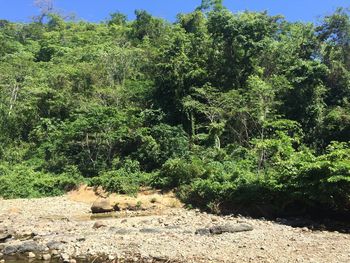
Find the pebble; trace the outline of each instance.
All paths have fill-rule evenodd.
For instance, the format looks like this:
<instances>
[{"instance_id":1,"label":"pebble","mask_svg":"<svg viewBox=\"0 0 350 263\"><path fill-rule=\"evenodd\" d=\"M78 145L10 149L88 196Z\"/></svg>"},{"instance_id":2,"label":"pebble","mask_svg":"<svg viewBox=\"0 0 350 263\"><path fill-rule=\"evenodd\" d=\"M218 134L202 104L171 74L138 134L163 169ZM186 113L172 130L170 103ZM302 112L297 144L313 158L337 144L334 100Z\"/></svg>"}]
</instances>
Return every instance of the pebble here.
<instances>
[{"instance_id":1,"label":"pebble","mask_svg":"<svg viewBox=\"0 0 350 263\"><path fill-rule=\"evenodd\" d=\"M106 223L105 225L102 221L96 221L93 226L94 229L100 229L98 228L106 227Z\"/></svg>"},{"instance_id":2,"label":"pebble","mask_svg":"<svg viewBox=\"0 0 350 263\"><path fill-rule=\"evenodd\" d=\"M49 261L51 259L51 255L49 254L44 254L42 257L43 260L45 261Z\"/></svg>"},{"instance_id":3,"label":"pebble","mask_svg":"<svg viewBox=\"0 0 350 263\"><path fill-rule=\"evenodd\" d=\"M69 257L69 255L67 254L63 254L65 253L61 254L61 259L64 260L62 261L67 263L70 262Z\"/></svg>"},{"instance_id":4,"label":"pebble","mask_svg":"<svg viewBox=\"0 0 350 263\"><path fill-rule=\"evenodd\" d=\"M5 261L6 260L2 259L1 258L0 263L5 263Z\"/></svg>"},{"instance_id":5,"label":"pebble","mask_svg":"<svg viewBox=\"0 0 350 263\"><path fill-rule=\"evenodd\" d=\"M32 252L28 252L28 253L27 257L30 258L34 258L37 256Z\"/></svg>"},{"instance_id":6,"label":"pebble","mask_svg":"<svg viewBox=\"0 0 350 263\"><path fill-rule=\"evenodd\" d=\"M74 259L72 259L68 262L71 263L76 263L78 262Z\"/></svg>"}]
</instances>

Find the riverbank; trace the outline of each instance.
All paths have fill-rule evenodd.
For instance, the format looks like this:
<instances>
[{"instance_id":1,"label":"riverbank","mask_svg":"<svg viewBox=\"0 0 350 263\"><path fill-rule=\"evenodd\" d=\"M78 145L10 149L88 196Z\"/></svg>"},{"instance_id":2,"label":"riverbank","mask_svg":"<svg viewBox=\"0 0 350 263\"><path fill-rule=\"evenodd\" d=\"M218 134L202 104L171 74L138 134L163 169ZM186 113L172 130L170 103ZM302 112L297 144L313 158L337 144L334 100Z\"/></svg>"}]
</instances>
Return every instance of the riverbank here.
<instances>
[{"instance_id":1,"label":"riverbank","mask_svg":"<svg viewBox=\"0 0 350 263\"><path fill-rule=\"evenodd\" d=\"M90 191L78 191L61 197L34 199L0 200L0 235L10 234L0 244L1 258L9 259L9 255L18 253L26 258L32 257L31 261L38 259L54 262L60 261L72 262L172 262L350 262L350 235L337 232L313 231L307 228L295 228L268 220L228 216L219 216L203 213L197 210L187 210L172 196L163 196L158 193L147 193L134 198L122 196L112 196L111 198L119 201L122 211L100 216L93 216L90 210L91 204L98 196ZM216 231L223 226L229 226L231 230L249 226L248 231Z\"/></svg>"}]
</instances>

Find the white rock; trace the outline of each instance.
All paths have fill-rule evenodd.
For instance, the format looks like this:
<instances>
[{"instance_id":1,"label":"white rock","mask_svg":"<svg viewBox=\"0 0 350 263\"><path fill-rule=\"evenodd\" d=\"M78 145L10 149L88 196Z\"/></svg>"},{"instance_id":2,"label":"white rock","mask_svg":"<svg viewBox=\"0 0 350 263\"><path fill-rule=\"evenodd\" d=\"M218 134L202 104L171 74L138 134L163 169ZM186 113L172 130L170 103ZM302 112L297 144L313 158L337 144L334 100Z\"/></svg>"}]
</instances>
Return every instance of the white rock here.
<instances>
[{"instance_id":1,"label":"white rock","mask_svg":"<svg viewBox=\"0 0 350 263\"><path fill-rule=\"evenodd\" d=\"M51 255L49 254L44 254L42 257L43 260L45 261L49 261L51 259Z\"/></svg>"},{"instance_id":2,"label":"white rock","mask_svg":"<svg viewBox=\"0 0 350 263\"><path fill-rule=\"evenodd\" d=\"M69 255L67 254L63 254L65 253L61 254L61 259L62 257L63 262L70 262L69 257Z\"/></svg>"},{"instance_id":3,"label":"white rock","mask_svg":"<svg viewBox=\"0 0 350 263\"><path fill-rule=\"evenodd\" d=\"M111 255L109 255L108 258L109 261L111 261L115 259L115 256Z\"/></svg>"}]
</instances>

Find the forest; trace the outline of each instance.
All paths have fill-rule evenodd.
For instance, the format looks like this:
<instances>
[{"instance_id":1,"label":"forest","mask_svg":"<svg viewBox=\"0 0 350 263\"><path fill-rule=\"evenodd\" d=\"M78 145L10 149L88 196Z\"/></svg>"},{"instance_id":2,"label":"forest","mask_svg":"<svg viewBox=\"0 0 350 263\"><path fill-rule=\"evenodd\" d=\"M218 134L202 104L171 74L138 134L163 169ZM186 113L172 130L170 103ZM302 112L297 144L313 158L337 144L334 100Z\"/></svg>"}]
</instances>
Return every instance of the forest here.
<instances>
[{"instance_id":1,"label":"forest","mask_svg":"<svg viewBox=\"0 0 350 263\"><path fill-rule=\"evenodd\" d=\"M282 16L272 16L265 12L247 12L232 13L218 1L204 1L194 12L178 15L174 23L155 17L143 10L135 10L136 18L132 21L120 12L112 13L108 20L98 23L70 19L50 9L42 8L42 14L29 23L16 23L0 19L0 195L4 198L31 198L60 195L82 184L101 186L108 191L133 195L143 188L150 187L164 191L173 190L190 207L198 207L214 213L280 214L333 213L348 214L350 210L350 10L345 8L339 8L316 23L289 22Z\"/></svg>"}]
</instances>

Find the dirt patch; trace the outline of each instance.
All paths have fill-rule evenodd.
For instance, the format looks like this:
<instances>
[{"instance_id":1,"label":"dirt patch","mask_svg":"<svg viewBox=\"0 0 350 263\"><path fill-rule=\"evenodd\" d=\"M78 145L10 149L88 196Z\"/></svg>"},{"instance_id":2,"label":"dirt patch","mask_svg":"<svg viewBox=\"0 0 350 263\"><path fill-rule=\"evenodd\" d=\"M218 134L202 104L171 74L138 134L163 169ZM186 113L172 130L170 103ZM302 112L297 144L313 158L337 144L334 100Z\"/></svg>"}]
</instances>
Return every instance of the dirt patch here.
<instances>
[{"instance_id":1,"label":"dirt patch","mask_svg":"<svg viewBox=\"0 0 350 263\"><path fill-rule=\"evenodd\" d=\"M169 208L180 208L184 205L178 200L173 192L169 192L165 194L158 190L145 189L139 192L136 196L132 196L115 194L111 194L104 191L100 188L89 187L84 184L77 189L68 193L67 195L68 199L72 201L85 203L90 205L100 197L108 197L113 205L117 204L120 209L125 210L148 210L152 209L157 210L161 210Z\"/></svg>"}]
</instances>

